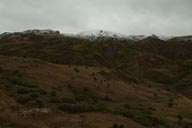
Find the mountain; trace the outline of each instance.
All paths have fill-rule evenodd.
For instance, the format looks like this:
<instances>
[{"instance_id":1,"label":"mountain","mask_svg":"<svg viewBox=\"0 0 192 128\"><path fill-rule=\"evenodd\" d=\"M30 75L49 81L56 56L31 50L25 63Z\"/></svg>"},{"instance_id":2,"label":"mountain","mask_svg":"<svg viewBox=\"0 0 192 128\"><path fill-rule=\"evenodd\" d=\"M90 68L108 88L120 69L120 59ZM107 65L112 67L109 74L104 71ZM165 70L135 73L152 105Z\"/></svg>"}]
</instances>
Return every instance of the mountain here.
<instances>
[{"instance_id":1,"label":"mountain","mask_svg":"<svg viewBox=\"0 0 192 128\"><path fill-rule=\"evenodd\" d=\"M178 36L180 37L176 37L169 40L171 40L185 42L191 42L192 40L192 36Z\"/></svg>"},{"instance_id":2,"label":"mountain","mask_svg":"<svg viewBox=\"0 0 192 128\"><path fill-rule=\"evenodd\" d=\"M136 41L132 40L131 44L129 40L122 39L123 35L116 35L103 32L96 33L98 39L91 40L81 36L60 34L58 31L30 30L30 31L2 34L0 40L0 127L27 128L25 127L38 128L53 128L57 127L78 128L153 128L190 128L192 121L192 99L192 41L183 42L174 39L168 40L161 40L158 36L154 35L143 38Z\"/></svg>"},{"instance_id":3,"label":"mountain","mask_svg":"<svg viewBox=\"0 0 192 128\"><path fill-rule=\"evenodd\" d=\"M107 37L115 38L120 39L127 39L127 36L119 33L109 32L111 31L100 30L96 30L94 31L86 31L78 33L77 36L80 37L86 38L94 40L98 38Z\"/></svg>"},{"instance_id":4,"label":"mountain","mask_svg":"<svg viewBox=\"0 0 192 128\"><path fill-rule=\"evenodd\" d=\"M160 35L158 36L154 34L148 36L146 35L127 35L119 33L115 33L110 31L102 30L85 31L77 33L78 34L69 34L67 33L63 34L58 31L55 31L50 29L46 29L42 30L35 29L33 30L28 30L21 32L16 32L10 33L12 32L7 32L0 34L0 38L2 38L8 36L16 36L20 34L34 34L39 35L52 34L68 36L74 37L87 39L92 40L108 38L111 38L121 40L129 40L138 41L144 39L148 37L155 37L162 40L169 40L175 38L180 38L178 37L172 37Z\"/></svg>"},{"instance_id":5,"label":"mountain","mask_svg":"<svg viewBox=\"0 0 192 128\"><path fill-rule=\"evenodd\" d=\"M104 30L96 30L92 31L86 31L78 33L77 36L81 38L87 38L85 39L95 40L101 38L114 38L120 40L130 40L137 41L145 38L148 36L142 35L130 35L128 36L123 34L117 33L112 32Z\"/></svg>"},{"instance_id":6,"label":"mountain","mask_svg":"<svg viewBox=\"0 0 192 128\"><path fill-rule=\"evenodd\" d=\"M104 30L95 30L93 31L87 31L81 32L77 34L78 37L85 38L93 40L104 37L107 37L120 39L131 40L138 41L146 38L149 37L153 36L153 37L155 36L160 39L162 40L166 40L164 41L174 38L173 36L169 36L159 35L158 36L154 34L147 36L149 35L128 35L117 33L112 32Z\"/></svg>"},{"instance_id":7,"label":"mountain","mask_svg":"<svg viewBox=\"0 0 192 128\"><path fill-rule=\"evenodd\" d=\"M23 36L31 34L36 35L60 35L60 32L59 31L55 31L50 29L41 30L35 29L33 30L28 30L21 32L5 32L1 34L0 35L0 39L9 38L14 38L21 37L22 39L22 35Z\"/></svg>"}]
</instances>

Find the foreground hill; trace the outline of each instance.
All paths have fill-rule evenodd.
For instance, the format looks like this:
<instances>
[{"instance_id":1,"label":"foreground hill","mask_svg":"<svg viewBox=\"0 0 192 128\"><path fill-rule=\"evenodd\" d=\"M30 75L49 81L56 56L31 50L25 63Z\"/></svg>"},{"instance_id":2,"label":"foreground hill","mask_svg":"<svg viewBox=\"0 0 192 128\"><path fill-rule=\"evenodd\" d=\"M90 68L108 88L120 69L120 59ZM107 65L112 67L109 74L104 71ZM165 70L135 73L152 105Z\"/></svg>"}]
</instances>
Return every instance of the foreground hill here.
<instances>
[{"instance_id":1,"label":"foreground hill","mask_svg":"<svg viewBox=\"0 0 192 128\"><path fill-rule=\"evenodd\" d=\"M177 128L190 127L192 120L192 113L191 109L192 105L191 95L192 89L192 64L190 51L191 43L183 43L176 41L164 41L154 38L149 38L136 42L125 40L120 40L112 38L102 39L91 41L86 39L53 34L39 35L31 33L23 34L20 33L15 36L6 36L0 40L0 93L1 97L0 104L0 126L5 127L40 127L53 127L100 128L124 128L122 127L143 128L148 127L152 128L156 127L165 128ZM182 58L178 56L177 52L185 54Z\"/></svg>"}]
</instances>

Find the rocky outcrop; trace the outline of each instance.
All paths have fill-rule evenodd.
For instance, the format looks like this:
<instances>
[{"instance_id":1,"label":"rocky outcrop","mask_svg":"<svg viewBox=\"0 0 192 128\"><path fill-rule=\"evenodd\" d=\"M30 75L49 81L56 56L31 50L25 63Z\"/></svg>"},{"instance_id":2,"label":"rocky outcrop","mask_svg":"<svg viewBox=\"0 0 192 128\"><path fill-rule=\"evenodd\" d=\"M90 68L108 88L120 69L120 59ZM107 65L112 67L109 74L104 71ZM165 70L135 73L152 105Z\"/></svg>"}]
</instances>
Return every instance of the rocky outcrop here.
<instances>
[{"instance_id":1,"label":"rocky outcrop","mask_svg":"<svg viewBox=\"0 0 192 128\"><path fill-rule=\"evenodd\" d=\"M7 32L0 34L0 39L7 37L12 38L16 38L21 36L22 35L30 34L41 35L60 35L60 32L59 31L55 31L50 29L41 30L35 29L33 30L27 30L23 32L15 32L13 33Z\"/></svg>"}]
</instances>

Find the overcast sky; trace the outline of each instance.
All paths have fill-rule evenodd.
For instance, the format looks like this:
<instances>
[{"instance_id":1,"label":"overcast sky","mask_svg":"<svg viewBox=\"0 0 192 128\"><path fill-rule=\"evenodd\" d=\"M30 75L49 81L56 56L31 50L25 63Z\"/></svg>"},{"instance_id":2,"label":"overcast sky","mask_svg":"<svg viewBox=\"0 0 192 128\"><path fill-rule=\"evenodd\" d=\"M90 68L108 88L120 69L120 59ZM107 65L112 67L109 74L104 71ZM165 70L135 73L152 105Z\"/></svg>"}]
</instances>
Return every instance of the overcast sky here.
<instances>
[{"instance_id":1,"label":"overcast sky","mask_svg":"<svg viewBox=\"0 0 192 128\"><path fill-rule=\"evenodd\" d=\"M99 29L112 31L129 35L132 34L151 34L174 35L192 35L192 0L0 0L0 32L11 31L22 31L28 29L52 29L59 30L64 33L74 33L91 30Z\"/></svg>"}]
</instances>

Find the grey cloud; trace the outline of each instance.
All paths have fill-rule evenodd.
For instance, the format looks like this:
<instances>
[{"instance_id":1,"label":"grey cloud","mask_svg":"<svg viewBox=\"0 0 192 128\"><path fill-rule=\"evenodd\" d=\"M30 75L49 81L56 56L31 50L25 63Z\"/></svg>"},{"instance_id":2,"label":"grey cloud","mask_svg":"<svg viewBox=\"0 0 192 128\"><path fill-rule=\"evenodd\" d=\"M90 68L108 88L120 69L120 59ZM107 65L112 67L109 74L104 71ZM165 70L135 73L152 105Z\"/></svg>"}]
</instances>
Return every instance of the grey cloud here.
<instances>
[{"instance_id":1,"label":"grey cloud","mask_svg":"<svg viewBox=\"0 0 192 128\"><path fill-rule=\"evenodd\" d=\"M38 28L40 29L47 28L60 30L64 32L74 33L87 30L98 29L103 29L121 33L126 34L149 34L156 33L154 34L173 35L187 35L192 34L192 1L190 0L0 0L0 32L9 31L20 31L28 29Z\"/></svg>"}]
</instances>

